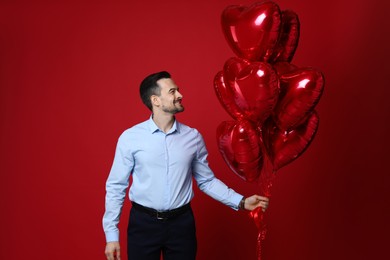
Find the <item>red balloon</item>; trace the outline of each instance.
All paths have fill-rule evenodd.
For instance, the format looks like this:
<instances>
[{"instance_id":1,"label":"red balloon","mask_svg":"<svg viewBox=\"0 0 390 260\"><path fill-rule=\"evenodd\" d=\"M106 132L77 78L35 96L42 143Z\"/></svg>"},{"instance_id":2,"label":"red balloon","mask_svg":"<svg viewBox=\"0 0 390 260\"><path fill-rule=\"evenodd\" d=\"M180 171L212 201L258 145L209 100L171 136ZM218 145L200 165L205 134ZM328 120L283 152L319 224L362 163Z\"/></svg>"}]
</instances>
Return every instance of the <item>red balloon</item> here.
<instances>
[{"instance_id":1,"label":"red balloon","mask_svg":"<svg viewBox=\"0 0 390 260\"><path fill-rule=\"evenodd\" d=\"M313 68L299 68L280 75L280 97L273 114L274 120L280 129L287 130L294 129L305 121L318 102L323 91L324 83L324 78L321 72Z\"/></svg>"},{"instance_id":2,"label":"red balloon","mask_svg":"<svg viewBox=\"0 0 390 260\"><path fill-rule=\"evenodd\" d=\"M256 180L260 174L263 162L263 156L261 140L255 127L249 121L243 120L238 121L225 121L221 123L217 129L217 138L219 150L227 164L233 172L246 181L251 182Z\"/></svg>"},{"instance_id":3,"label":"red balloon","mask_svg":"<svg viewBox=\"0 0 390 260\"><path fill-rule=\"evenodd\" d=\"M241 119L243 118L243 114L235 103L233 93L231 89L225 83L225 81L222 70L218 72L214 79L214 88L217 96L221 104L226 111L235 119Z\"/></svg>"},{"instance_id":4,"label":"red balloon","mask_svg":"<svg viewBox=\"0 0 390 260\"><path fill-rule=\"evenodd\" d=\"M232 57L225 62L223 69L225 79L228 84L233 85L235 84L235 81L240 72L250 65L251 65L251 62L242 58Z\"/></svg>"},{"instance_id":5,"label":"red balloon","mask_svg":"<svg viewBox=\"0 0 390 260\"><path fill-rule=\"evenodd\" d=\"M281 26L280 32L279 39L276 45L272 56L269 62L281 62L279 61L291 62L296 50L298 43L300 31L300 25L298 15L294 12L290 10L282 11Z\"/></svg>"},{"instance_id":6,"label":"red balloon","mask_svg":"<svg viewBox=\"0 0 390 260\"><path fill-rule=\"evenodd\" d=\"M293 130L289 131L282 130L278 128L270 118L265 125L263 129L263 139L266 147L272 159L274 168L275 171L286 165L294 160L300 156L305 150L313 139L318 128L319 120L318 114L314 110L313 112L305 123Z\"/></svg>"},{"instance_id":7,"label":"red balloon","mask_svg":"<svg viewBox=\"0 0 390 260\"><path fill-rule=\"evenodd\" d=\"M232 49L239 57L254 61L268 61L272 55L273 49L278 41L281 23L281 13L278 5L270 1L266 1L268 2L256 3L248 7L237 5L229 6L223 10L221 21L223 32L228 43Z\"/></svg>"},{"instance_id":8,"label":"red balloon","mask_svg":"<svg viewBox=\"0 0 390 260\"><path fill-rule=\"evenodd\" d=\"M225 64L223 71L224 82L226 87L230 89L233 95L233 99L236 105L246 119L256 123L261 124L271 115L272 111L276 104L279 92L279 83L277 75L270 64L262 62L251 62L238 58L230 58ZM223 103L224 104L231 104L230 97L229 95Z\"/></svg>"}]
</instances>

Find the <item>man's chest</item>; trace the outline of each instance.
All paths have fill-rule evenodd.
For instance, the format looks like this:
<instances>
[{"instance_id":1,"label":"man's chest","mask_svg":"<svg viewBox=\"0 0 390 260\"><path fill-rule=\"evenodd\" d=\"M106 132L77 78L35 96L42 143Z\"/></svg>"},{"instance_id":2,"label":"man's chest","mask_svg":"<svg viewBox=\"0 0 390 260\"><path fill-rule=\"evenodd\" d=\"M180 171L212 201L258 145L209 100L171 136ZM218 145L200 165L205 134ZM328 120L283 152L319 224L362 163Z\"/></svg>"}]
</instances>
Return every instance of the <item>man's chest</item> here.
<instances>
[{"instance_id":1,"label":"man's chest","mask_svg":"<svg viewBox=\"0 0 390 260\"><path fill-rule=\"evenodd\" d=\"M145 165L165 167L177 166L184 167L188 167L196 156L197 150L197 144L194 138L180 138L180 136L162 135L155 135L146 140L137 143L138 144L133 151L133 157L136 165L138 164Z\"/></svg>"}]
</instances>

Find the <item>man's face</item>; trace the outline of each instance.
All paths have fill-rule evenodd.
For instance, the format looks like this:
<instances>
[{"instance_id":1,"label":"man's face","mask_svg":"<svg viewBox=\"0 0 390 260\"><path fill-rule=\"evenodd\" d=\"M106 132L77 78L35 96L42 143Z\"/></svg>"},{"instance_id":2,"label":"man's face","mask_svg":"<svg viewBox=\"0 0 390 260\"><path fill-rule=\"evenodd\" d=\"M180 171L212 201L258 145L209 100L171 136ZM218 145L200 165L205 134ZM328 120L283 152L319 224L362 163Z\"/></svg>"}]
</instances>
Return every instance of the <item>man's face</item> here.
<instances>
[{"instance_id":1,"label":"man's face","mask_svg":"<svg viewBox=\"0 0 390 260\"><path fill-rule=\"evenodd\" d=\"M157 83L160 87L161 92L159 96L154 96L158 98L157 99L156 106L164 112L174 114L184 111L184 108L181 102L183 97L179 91L179 89L172 79L168 78L164 78L157 81Z\"/></svg>"}]
</instances>

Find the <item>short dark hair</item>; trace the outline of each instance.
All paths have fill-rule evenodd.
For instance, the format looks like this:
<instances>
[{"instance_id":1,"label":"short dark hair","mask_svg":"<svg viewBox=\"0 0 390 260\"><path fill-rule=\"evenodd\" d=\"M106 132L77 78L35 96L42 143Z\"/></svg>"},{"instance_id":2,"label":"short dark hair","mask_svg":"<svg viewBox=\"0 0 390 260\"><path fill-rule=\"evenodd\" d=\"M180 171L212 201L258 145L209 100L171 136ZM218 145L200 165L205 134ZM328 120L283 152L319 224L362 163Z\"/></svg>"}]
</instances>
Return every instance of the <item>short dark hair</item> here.
<instances>
[{"instance_id":1,"label":"short dark hair","mask_svg":"<svg viewBox=\"0 0 390 260\"><path fill-rule=\"evenodd\" d=\"M165 78L171 78L171 76L168 72L164 71L154 73L148 76L141 82L140 87L140 95L143 103L152 111L152 104L150 98L153 95L160 95L161 93L159 85L157 83L158 80Z\"/></svg>"}]
</instances>

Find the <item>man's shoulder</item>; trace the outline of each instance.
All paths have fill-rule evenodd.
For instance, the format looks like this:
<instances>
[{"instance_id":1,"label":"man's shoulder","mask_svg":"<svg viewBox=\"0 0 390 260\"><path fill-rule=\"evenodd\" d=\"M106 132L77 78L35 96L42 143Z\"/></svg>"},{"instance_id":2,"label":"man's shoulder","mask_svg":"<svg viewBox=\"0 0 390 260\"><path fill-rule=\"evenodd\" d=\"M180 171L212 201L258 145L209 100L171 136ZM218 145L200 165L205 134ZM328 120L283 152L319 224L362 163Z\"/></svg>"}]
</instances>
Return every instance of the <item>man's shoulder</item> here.
<instances>
[{"instance_id":1,"label":"man's shoulder","mask_svg":"<svg viewBox=\"0 0 390 260\"><path fill-rule=\"evenodd\" d=\"M196 135L200 134L198 130L196 128L192 127L180 122L177 122L178 124L179 131L185 133L191 133Z\"/></svg>"},{"instance_id":2,"label":"man's shoulder","mask_svg":"<svg viewBox=\"0 0 390 260\"><path fill-rule=\"evenodd\" d=\"M123 131L121 135L120 134L120 138L128 138L134 135L137 135L145 133L147 130L148 132L150 128L149 127L148 120L141 122Z\"/></svg>"}]
</instances>

